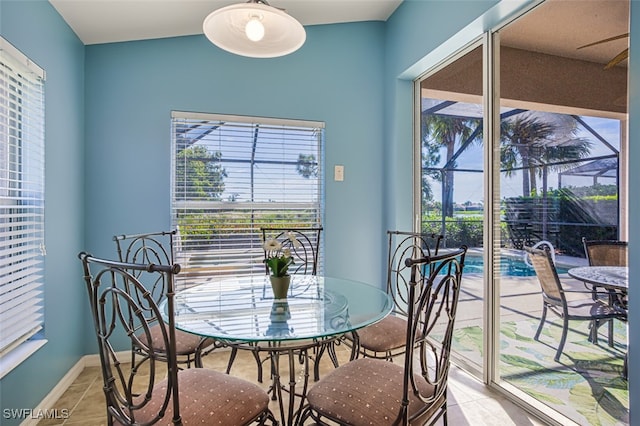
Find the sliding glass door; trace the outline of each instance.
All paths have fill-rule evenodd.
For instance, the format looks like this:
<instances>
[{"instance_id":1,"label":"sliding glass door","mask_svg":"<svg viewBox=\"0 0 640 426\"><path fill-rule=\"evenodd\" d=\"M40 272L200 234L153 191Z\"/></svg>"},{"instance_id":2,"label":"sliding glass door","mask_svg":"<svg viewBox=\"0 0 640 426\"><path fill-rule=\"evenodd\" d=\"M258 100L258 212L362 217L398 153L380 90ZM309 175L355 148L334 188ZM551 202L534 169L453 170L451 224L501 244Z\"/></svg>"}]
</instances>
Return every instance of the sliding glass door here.
<instances>
[{"instance_id":1,"label":"sliding glass door","mask_svg":"<svg viewBox=\"0 0 640 426\"><path fill-rule=\"evenodd\" d=\"M614 41L620 45L588 45L599 40L603 31L613 35L628 33L628 2L569 2L547 1L498 31L494 36L499 80L495 82L500 97L496 117L499 130L493 143L500 154L493 166L493 177L499 184L499 193L493 193L493 203L501 210L493 216L501 231L495 266L500 271L496 383L550 415L557 413L579 424L618 424L628 422L628 385L622 373L627 344L626 324L617 320L598 327L597 341L590 337L594 322L573 320L564 328L562 319L550 311L544 320L541 282L550 280L535 273L523 248L528 247L548 248L569 306L578 300L592 302L591 288L571 278L567 272L571 267L586 265L583 240L621 240L626 233L624 213L626 156L626 62L611 67L606 64L628 45L624 36ZM590 29L567 38L559 18L569 17L582 20L581 27ZM555 40L556 50L543 48L530 38ZM564 332L567 339L558 356ZM587 51L604 48L602 53Z\"/></svg>"},{"instance_id":2,"label":"sliding glass door","mask_svg":"<svg viewBox=\"0 0 640 426\"><path fill-rule=\"evenodd\" d=\"M534 410L552 424L616 424L628 422L628 384L621 373L627 346L626 323L616 320L599 327L597 343L590 339L592 321L570 321L562 354L555 360L563 329L562 320L550 312L542 321L542 293L539 280L526 255L525 247L549 247L561 285L572 293L568 301L591 296L587 287L566 274L571 267L586 264L582 239L626 240L626 182L627 70L625 58L613 66L609 61L628 44L628 2L567 2L547 0L454 56L416 81L417 158L420 230L443 234L446 247L470 246L453 346L455 362ZM609 42L597 43L604 31L620 36ZM569 19L576 25L561 25Z\"/></svg>"},{"instance_id":3,"label":"sliding glass door","mask_svg":"<svg viewBox=\"0 0 640 426\"><path fill-rule=\"evenodd\" d=\"M420 225L423 232L440 234L444 236L443 243L444 248L456 248L465 243L469 248L465 269L465 285L462 289L457 321L458 329L453 339L453 347L458 360L474 371L482 372L483 358L484 312L483 248L484 177L483 144L482 45L477 45L448 62L444 67L421 80L419 84L420 112L420 170L421 180Z\"/></svg>"}]
</instances>

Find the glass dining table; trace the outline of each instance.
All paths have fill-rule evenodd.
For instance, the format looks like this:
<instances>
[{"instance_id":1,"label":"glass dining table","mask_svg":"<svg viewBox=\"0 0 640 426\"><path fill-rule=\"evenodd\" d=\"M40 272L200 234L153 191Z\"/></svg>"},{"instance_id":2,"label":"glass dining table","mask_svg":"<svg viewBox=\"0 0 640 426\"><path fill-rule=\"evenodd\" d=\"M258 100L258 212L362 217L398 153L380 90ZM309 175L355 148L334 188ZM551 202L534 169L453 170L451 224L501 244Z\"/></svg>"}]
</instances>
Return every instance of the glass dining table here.
<instances>
[{"instance_id":1,"label":"glass dining table","mask_svg":"<svg viewBox=\"0 0 640 426\"><path fill-rule=\"evenodd\" d=\"M357 281L331 277L307 275L293 275L286 299L274 299L268 275L255 274L251 275L216 278L177 292L174 299L175 323L177 329L202 336L216 339L217 345L266 353L271 359L272 398L278 400L283 425L292 424L295 413L304 403L308 386L310 354L315 353L316 357L338 339L363 327L377 322L389 314L394 306L390 296L380 288ZM289 369L289 382L285 386L280 377L280 359L284 356L288 357ZM296 391L296 361L302 363L304 372L300 390ZM288 414L283 403L283 391L289 394ZM165 311L164 302L160 309Z\"/></svg>"}]
</instances>

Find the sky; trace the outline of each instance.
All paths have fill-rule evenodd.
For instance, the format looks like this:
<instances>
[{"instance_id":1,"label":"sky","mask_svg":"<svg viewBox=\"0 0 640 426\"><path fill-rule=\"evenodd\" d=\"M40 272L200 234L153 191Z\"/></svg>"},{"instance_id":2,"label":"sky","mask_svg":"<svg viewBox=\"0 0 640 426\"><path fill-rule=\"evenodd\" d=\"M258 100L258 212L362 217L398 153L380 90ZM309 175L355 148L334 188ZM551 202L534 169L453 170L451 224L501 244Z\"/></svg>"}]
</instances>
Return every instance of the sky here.
<instances>
[{"instance_id":1,"label":"sky","mask_svg":"<svg viewBox=\"0 0 640 426\"><path fill-rule=\"evenodd\" d=\"M478 203L484 201L484 178L482 173L459 172L454 175L454 202L460 204L467 202ZM618 150L620 146L620 120L581 116L583 120L604 139ZM469 146L465 152L458 157L458 169L483 170L484 153L482 145L477 144ZM516 171L509 179L501 173L501 198L522 196L522 178L521 173ZM592 142L591 153L593 157L612 154L611 150L588 131L583 126L579 125L579 130L576 136L586 138ZM562 186L591 186L592 178L570 177L564 176ZM558 172L551 172L548 177L549 189L558 189ZM441 186L439 182L431 180L432 188L436 199L440 198L437 194L441 194ZM615 183L614 179L602 179L600 183ZM446 157L445 149L441 149L441 164ZM539 186L541 181L537 181Z\"/></svg>"},{"instance_id":2,"label":"sky","mask_svg":"<svg viewBox=\"0 0 640 426\"><path fill-rule=\"evenodd\" d=\"M310 129L291 128L287 126L260 127L256 147L256 162L254 166L254 200L265 202L310 202L317 199L318 194L309 192L309 188L317 188L317 181L304 178L297 173L295 164L299 154L312 154L318 156L318 135ZM221 151L223 155L223 166L228 174L225 179L226 189L222 196L225 201L245 202L251 200L250 161L255 127L234 123L208 128L212 132L196 143L206 145L210 151ZM454 202L461 204L466 202L479 203L484 201L484 179L482 173L456 172L454 180ZM588 125L618 150L620 145L620 120L582 116ZM459 169L483 171L483 147L479 144L472 144L458 157L457 164ZM522 195L522 174L517 171L510 178L501 173L501 198ZM592 141L592 157L608 155L613 152L583 127L579 126L578 136ZM482 113L478 105L458 103L445 111L453 114L480 117ZM591 186L592 178L563 177L563 186ZM558 185L558 172L551 172L549 178L549 189L556 189ZM436 199L440 199L441 183L432 180L431 185ZM440 154L442 166L447 156L443 147Z\"/></svg>"},{"instance_id":3,"label":"sky","mask_svg":"<svg viewBox=\"0 0 640 426\"><path fill-rule=\"evenodd\" d=\"M280 202L295 202L308 203L318 200L319 177L303 177L297 172L298 155L313 156L317 162L319 155L319 146L323 138L322 129L282 124L261 124L240 122L196 121L178 129L190 129L183 135L195 145L205 146L210 153L221 152L222 166L227 174L224 178L225 189L221 196L223 201L234 201L238 203L245 203L250 201L267 203Z\"/></svg>"}]
</instances>

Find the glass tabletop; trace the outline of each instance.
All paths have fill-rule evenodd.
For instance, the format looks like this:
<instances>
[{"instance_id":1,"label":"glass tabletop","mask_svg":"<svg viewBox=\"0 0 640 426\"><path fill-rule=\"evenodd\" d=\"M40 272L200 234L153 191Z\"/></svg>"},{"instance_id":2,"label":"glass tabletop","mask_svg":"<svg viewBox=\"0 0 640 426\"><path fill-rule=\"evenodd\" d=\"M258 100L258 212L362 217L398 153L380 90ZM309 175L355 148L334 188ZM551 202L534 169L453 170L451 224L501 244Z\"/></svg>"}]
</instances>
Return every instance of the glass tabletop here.
<instances>
[{"instance_id":1,"label":"glass tabletop","mask_svg":"<svg viewBox=\"0 0 640 426\"><path fill-rule=\"evenodd\" d=\"M328 277L305 275L293 275L287 299L274 299L268 275L258 274L213 280L176 293L175 300L175 328L191 333L227 341L285 341L327 337L346 333L379 321L390 313L393 305L390 297L379 288L357 281ZM164 301L160 309L167 314Z\"/></svg>"}]
</instances>

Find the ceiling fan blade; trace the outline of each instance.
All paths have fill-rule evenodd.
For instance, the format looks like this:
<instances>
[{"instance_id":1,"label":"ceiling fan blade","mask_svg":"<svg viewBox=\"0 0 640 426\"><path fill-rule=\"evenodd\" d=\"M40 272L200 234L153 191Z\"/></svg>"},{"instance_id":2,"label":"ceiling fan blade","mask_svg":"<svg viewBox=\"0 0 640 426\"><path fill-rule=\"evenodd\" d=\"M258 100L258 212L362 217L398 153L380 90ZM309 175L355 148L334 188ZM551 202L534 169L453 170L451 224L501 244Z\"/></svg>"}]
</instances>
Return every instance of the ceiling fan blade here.
<instances>
[{"instance_id":1,"label":"ceiling fan blade","mask_svg":"<svg viewBox=\"0 0 640 426\"><path fill-rule=\"evenodd\" d=\"M609 69L613 67L622 61L628 58L629 53L629 49L628 48L621 52L617 55L610 61L607 64L604 68L605 70Z\"/></svg>"},{"instance_id":2,"label":"ceiling fan blade","mask_svg":"<svg viewBox=\"0 0 640 426\"><path fill-rule=\"evenodd\" d=\"M584 48L593 46L611 41L612 41L628 37L630 33L626 33L624 34L623 34L605 39L600 40L595 42L578 47L577 50Z\"/></svg>"}]
</instances>

